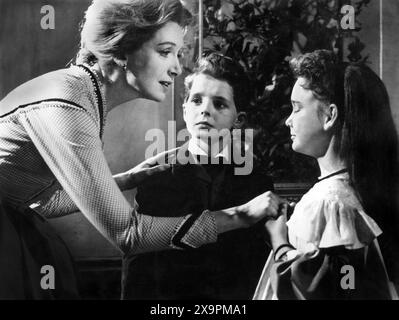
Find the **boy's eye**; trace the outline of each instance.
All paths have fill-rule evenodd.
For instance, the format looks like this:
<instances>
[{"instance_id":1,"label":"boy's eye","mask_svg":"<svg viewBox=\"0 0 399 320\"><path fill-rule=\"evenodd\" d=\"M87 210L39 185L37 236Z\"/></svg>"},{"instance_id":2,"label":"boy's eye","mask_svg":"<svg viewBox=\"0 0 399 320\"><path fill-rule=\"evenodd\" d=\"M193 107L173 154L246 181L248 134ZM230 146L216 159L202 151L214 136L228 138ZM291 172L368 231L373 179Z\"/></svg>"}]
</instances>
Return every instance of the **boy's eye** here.
<instances>
[{"instance_id":1,"label":"boy's eye","mask_svg":"<svg viewBox=\"0 0 399 320\"><path fill-rule=\"evenodd\" d=\"M214 105L216 109L220 109L227 108L227 105L222 101L216 100L215 102L214 100Z\"/></svg>"},{"instance_id":2,"label":"boy's eye","mask_svg":"<svg viewBox=\"0 0 399 320\"><path fill-rule=\"evenodd\" d=\"M197 105L202 103L202 101L201 97L197 96L195 96L191 99L191 103L192 101L194 104L198 104Z\"/></svg>"}]
</instances>

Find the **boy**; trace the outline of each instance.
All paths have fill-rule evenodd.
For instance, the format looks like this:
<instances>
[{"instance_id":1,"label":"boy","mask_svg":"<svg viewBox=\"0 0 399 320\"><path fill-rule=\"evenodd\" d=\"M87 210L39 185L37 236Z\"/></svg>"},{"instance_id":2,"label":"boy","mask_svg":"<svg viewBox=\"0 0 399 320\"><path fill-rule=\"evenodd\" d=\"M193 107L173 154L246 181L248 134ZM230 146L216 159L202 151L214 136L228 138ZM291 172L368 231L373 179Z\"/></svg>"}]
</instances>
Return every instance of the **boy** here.
<instances>
[{"instance_id":1,"label":"boy","mask_svg":"<svg viewBox=\"0 0 399 320\"><path fill-rule=\"evenodd\" d=\"M161 172L139 186L136 199L142 213L168 217L182 215L187 212L200 213L205 209L216 210L241 204L268 190L272 190L273 186L271 179L261 174L257 169L242 171L236 171L238 166L235 155L241 144L233 139L225 139L232 129L242 127L245 116L241 110L249 103L250 95L249 83L242 68L230 58L217 53L212 53L201 59L193 73L185 80L186 96L182 111L191 139L177 151L177 164L165 171ZM255 227L227 232L220 236L217 242L197 249L185 248L176 236L175 246L186 250L172 250L138 255L124 259L122 297L128 299L251 299L269 251L266 241L263 223L258 223ZM180 237L186 237L191 235L183 234Z\"/></svg>"}]
</instances>

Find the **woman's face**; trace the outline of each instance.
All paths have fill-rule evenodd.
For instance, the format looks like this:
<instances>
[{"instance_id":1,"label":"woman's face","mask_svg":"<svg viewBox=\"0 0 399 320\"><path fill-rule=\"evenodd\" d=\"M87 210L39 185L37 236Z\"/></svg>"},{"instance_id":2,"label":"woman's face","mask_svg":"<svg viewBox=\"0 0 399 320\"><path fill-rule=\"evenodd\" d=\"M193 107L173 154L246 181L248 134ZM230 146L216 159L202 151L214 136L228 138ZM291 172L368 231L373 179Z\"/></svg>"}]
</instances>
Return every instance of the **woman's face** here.
<instances>
[{"instance_id":1,"label":"woman's face","mask_svg":"<svg viewBox=\"0 0 399 320\"><path fill-rule=\"evenodd\" d=\"M154 34L153 38L146 42L136 51L128 56L127 75L127 81L129 85L133 87L136 91L140 93L140 97L160 102L164 100L168 91L171 87L174 78L181 73L181 69L179 61L179 52L183 45L184 29L175 22L169 22Z\"/></svg>"}]
</instances>

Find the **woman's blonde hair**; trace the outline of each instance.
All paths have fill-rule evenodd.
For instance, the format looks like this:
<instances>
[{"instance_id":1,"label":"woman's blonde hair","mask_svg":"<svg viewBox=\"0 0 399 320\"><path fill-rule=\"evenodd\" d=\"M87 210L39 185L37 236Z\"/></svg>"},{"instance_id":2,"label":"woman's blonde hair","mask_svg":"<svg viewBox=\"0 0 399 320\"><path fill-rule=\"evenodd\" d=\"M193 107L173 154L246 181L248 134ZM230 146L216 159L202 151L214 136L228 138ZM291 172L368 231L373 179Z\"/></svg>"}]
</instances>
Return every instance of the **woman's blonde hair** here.
<instances>
[{"instance_id":1,"label":"woman's blonde hair","mask_svg":"<svg viewBox=\"0 0 399 320\"><path fill-rule=\"evenodd\" d=\"M152 38L157 31L169 22L175 22L183 27L187 26L191 20L191 13L177 0L94 0L86 12L81 27L81 38L80 49L75 60L77 64L86 63L90 64L94 63L100 59L111 64L114 58L123 59L126 54L129 54L140 48L143 44Z\"/></svg>"}]
</instances>

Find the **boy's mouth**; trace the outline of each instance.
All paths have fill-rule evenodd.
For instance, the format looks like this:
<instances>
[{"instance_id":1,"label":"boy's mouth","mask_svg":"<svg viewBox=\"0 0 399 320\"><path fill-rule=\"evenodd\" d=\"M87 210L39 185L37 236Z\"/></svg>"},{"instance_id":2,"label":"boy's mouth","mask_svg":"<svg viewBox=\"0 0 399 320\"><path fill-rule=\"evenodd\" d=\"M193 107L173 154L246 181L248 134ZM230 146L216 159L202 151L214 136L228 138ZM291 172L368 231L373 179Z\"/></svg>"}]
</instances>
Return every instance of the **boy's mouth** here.
<instances>
[{"instance_id":1,"label":"boy's mouth","mask_svg":"<svg viewBox=\"0 0 399 320\"><path fill-rule=\"evenodd\" d=\"M205 121L201 121L197 123L196 122L196 126L204 127L213 128L213 127L209 122Z\"/></svg>"}]
</instances>

